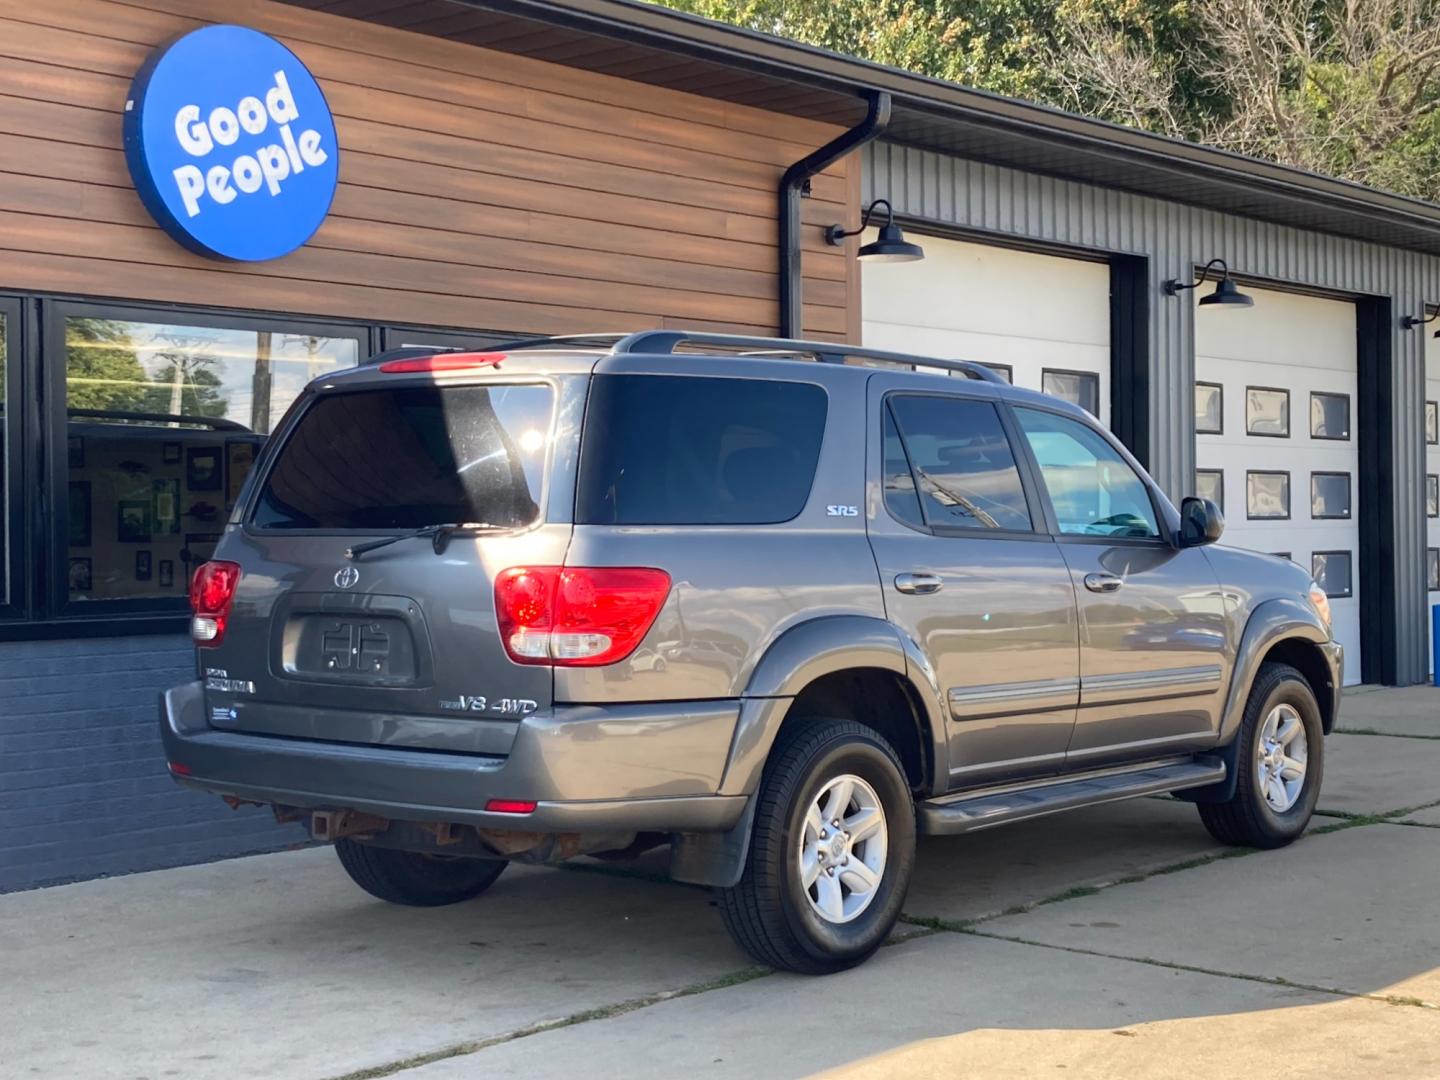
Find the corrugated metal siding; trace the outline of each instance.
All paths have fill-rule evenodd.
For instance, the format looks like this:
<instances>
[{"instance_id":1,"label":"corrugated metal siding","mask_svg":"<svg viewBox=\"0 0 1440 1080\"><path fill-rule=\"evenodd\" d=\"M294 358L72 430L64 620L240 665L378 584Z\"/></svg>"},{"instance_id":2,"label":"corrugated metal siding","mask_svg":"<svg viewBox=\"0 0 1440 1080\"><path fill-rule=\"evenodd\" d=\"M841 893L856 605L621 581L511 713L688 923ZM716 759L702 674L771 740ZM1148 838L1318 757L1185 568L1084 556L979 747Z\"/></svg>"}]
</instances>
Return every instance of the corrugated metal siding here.
<instances>
[{"instance_id":1,"label":"corrugated metal siding","mask_svg":"<svg viewBox=\"0 0 1440 1080\"><path fill-rule=\"evenodd\" d=\"M1440 298L1440 258L1020 171L897 145L876 142L866 148L862 186L864 203L878 196L890 199L897 215L927 219L948 227L1016 241L1148 257L1154 300L1150 333L1152 384L1149 460L1154 477L1172 496L1189 492L1195 467L1192 304L1160 295L1167 278L1192 279L1193 268L1215 257L1225 258L1236 275L1319 292L1392 296L1397 319L1393 334L1395 437L1391 458L1396 484L1394 532L1396 561L1397 677L1401 683L1423 681L1427 670L1423 428L1424 330L1400 331L1397 318Z\"/></svg>"}]
</instances>

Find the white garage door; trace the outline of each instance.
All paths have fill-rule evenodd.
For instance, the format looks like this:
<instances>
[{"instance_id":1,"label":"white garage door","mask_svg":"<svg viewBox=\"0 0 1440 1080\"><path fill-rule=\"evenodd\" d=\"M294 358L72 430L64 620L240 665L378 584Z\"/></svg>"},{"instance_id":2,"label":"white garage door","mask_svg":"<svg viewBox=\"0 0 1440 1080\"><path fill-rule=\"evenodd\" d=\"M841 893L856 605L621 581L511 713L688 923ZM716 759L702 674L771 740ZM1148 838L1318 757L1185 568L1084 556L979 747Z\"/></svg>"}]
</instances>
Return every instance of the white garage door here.
<instances>
[{"instance_id":1,"label":"white garage door","mask_svg":"<svg viewBox=\"0 0 1440 1080\"><path fill-rule=\"evenodd\" d=\"M1430 609L1432 605L1440 604L1440 340L1426 336L1426 387L1424 413L1426 464L1425 493L1427 521L1427 623L1433 627ZM1430 655L1433 661L1434 652L1432 637Z\"/></svg>"},{"instance_id":2,"label":"white garage door","mask_svg":"<svg viewBox=\"0 0 1440 1080\"><path fill-rule=\"evenodd\" d=\"M1359 682L1361 670L1359 620L1358 446L1354 425L1357 386L1356 315L1353 303L1245 287L1255 302L1252 309L1197 306L1203 289L1195 295L1197 492L1221 503L1228 523L1222 543L1286 556L1310 570L1330 594L1336 636L1346 649L1346 684Z\"/></svg>"},{"instance_id":3,"label":"white garage door","mask_svg":"<svg viewBox=\"0 0 1440 1080\"><path fill-rule=\"evenodd\" d=\"M945 358L977 360L995 368L1017 385L1052 392L1086 407L1109 424L1109 269L1106 264L1025 252L979 244L922 236L926 259L913 263L862 263L863 343L867 346Z\"/></svg>"}]
</instances>

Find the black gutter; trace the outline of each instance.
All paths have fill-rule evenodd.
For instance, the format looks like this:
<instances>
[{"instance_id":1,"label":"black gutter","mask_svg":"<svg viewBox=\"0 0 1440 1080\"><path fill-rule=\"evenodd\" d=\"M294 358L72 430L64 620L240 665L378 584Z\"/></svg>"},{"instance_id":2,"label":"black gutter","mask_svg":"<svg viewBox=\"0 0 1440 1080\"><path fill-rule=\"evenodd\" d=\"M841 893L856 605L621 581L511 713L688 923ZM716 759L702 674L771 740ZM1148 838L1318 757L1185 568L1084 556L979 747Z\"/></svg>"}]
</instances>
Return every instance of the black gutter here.
<instances>
[{"instance_id":1,"label":"black gutter","mask_svg":"<svg viewBox=\"0 0 1440 1080\"><path fill-rule=\"evenodd\" d=\"M889 124L891 113L891 97L886 91L869 94L867 114L862 122L788 167L779 184L778 250L779 264L779 337L798 338L804 336L803 311L803 260L800 236L802 188L809 179L846 155L881 135Z\"/></svg>"}]
</instances>

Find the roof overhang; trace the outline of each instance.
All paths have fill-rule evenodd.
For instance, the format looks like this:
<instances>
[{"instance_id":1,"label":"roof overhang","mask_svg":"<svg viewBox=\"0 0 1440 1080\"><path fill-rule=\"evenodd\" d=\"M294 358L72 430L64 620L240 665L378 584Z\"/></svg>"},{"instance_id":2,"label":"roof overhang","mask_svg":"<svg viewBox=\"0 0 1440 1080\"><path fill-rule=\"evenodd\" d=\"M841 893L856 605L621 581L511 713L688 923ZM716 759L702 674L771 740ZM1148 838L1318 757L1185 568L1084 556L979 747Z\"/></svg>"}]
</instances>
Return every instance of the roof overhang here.
<instances>
[{"instance_id":1,"label":"roof overhang","mask_svg":"<svg viewBox=\"0 0 1440 1080\"><path fill-rule=\"evenodd\" d=\"M885 140L1042 174L1373 242L1440 254L1440 205L980 91L631 0L329 0L327 12L779 112L849 126L864 117L866 96L883 89L893 96L893 115ZM301 7L316 7L316 0L286 0Z\"/></svg>"}]
</instances>

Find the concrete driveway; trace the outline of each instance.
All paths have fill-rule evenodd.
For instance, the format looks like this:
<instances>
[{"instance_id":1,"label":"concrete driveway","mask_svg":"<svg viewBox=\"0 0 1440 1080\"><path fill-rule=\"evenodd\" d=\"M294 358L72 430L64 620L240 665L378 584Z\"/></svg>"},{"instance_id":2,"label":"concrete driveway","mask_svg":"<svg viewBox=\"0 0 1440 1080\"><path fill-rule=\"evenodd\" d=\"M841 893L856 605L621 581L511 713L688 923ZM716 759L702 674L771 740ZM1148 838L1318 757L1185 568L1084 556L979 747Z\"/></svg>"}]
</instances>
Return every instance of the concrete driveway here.
<instances>
[{"instance_id":1,"label":"concrete driveway","mask_svg":"<svg viewBox=\"0 0 1440 1080\"><path fill-rule=\"evenodd\" d=\"M1347 697L1345 728L1370 732L1330 737L1321 815L1308 836L1280 853L1232 853L1212 843L1189 804L1152 798L923 845L905 920L892 943L862 969L818 981L754 968L728 940L706 892L655 880L662 857L565 869L512 868L485 898L454 909L389 908L357 891L324 848L0 896L0 1074L9 1077L357 1078L604 1077L952 1077L1269 1076L1273 1077L1440 1077L1440 690L1405 690Z\"/></svg>"}]
</instances>

